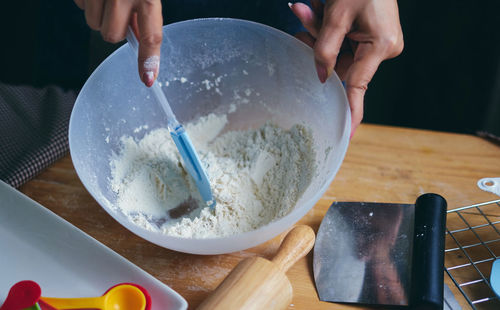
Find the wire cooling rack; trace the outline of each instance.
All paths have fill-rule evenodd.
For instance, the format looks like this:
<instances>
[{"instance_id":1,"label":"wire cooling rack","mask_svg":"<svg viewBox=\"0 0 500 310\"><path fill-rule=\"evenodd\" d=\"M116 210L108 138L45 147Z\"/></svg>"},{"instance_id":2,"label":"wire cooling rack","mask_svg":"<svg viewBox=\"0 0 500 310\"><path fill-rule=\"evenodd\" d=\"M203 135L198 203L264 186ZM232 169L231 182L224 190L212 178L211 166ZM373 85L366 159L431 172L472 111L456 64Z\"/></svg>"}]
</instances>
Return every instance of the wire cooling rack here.
<instances>
[{"instance_id":1,"label":"wire cooling rack","mask_svg":"<svg viewBox=\"0 0 500 310\"><path fill-rule=\"evenodd\" d=\"M490 273L493 262L500 257L500 200L472 205L448 211L447 218L447 227L445 251L445 271L473 309L500 309L500 300L493 291L490 284Z\"/></svg>"}]
</instances>

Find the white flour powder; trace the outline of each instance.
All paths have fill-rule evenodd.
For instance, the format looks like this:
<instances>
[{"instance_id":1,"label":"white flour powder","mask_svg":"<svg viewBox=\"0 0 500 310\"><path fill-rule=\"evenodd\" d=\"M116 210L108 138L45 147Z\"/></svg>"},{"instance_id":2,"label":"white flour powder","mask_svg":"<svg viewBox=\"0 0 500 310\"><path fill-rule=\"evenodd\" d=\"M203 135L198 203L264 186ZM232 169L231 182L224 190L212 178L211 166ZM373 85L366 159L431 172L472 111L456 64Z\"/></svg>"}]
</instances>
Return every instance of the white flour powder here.
<instances>
[{"instance_id":1,"label":"white flour powder","mask_svg":"<svg viewBox=\"0 0 500 310\"><path fill-rule=\"evenodd\" d=\"M112 177L111 186L117 195L117 208L127 215L130 220L143 227L152 230L159 230L168 235L192 238L207 238L225 236L253 230L287 214L310 183L316 168L311 131L300 125L295 125L289 130L284 130L275 125L269 123L256 130L232 131L219 135L228 121L225 115L219 116L212 114L186 125L186 129L193 142L206 169L217 205L214 209L205 207L193 181L182 167L179 155L167 129L154 129L138 142L131 137L122 137L122 150L111 158ZM200 207L188 209L188 213L181 217L172 213L185 201Z\"/></svg>"}]
</instances>

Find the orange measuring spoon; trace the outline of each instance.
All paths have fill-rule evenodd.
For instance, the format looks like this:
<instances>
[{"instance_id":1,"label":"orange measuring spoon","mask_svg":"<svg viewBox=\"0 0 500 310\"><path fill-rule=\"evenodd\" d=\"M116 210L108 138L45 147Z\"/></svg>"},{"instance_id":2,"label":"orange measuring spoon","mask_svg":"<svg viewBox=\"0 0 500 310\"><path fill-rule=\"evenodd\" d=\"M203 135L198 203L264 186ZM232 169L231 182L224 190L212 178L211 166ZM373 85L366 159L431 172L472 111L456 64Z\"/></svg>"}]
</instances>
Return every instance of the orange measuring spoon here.
<instances>
[{"instance_id":1,"label":"orange measuring spoon","mask_svg":"<svg viewBox=\"0 0 500 310\"><path fill-rule=\"evenodd\" d=\"M63 298L41 297L40 300L53 307L59 309L86 309L91 308L95 309L110 310L118 309L123 310L145 310L147 304L145 295L138 287L127 284L121 284L123 285L118 285L112 288L102 296L98 297L72 298Z\"/></svg>"}]
</instances>

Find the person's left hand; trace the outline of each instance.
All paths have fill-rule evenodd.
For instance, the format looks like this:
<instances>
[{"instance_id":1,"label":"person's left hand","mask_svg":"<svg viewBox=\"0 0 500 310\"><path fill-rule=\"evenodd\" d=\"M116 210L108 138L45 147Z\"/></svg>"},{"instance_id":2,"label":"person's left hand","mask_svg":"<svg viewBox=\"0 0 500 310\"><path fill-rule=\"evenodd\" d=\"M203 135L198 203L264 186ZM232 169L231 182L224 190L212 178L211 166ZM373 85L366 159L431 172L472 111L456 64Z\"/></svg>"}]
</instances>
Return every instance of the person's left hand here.
<instances>
[{"instance_id":1,"label":"person's left hand","mask_svg":"<svg viewBox=\"0 0 500 310\"><path fill-rule=\"evenodd\" d=\"M341 80L345 81L347 95L351 109L351 136L361 122L363 115L363 100L368 85L380 64L383 60L395 57L401 53L403 48L403 36L399 19L397 0L326 0L324 5L320 0L311 0L312 8L302 3L289 4L290 8L308 31L299 33L295 36L313 48L318 77L323 84L335 69Z\"/></svg>"}]
</instances>

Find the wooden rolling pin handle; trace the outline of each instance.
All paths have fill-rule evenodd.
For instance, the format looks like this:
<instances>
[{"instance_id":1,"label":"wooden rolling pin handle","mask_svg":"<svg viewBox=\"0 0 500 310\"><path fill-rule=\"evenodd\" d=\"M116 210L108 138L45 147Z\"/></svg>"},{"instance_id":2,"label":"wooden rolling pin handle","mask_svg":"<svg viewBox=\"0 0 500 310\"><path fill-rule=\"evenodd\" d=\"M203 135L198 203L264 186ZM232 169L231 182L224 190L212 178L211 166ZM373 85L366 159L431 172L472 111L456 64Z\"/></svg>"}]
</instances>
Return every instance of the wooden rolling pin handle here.
<instances>
[{"instance_id":1,"label":"wooden rolling pin handle","mask_svg":"<svg viewBox=\"0 0 500 310\"><path fill-rule=\"evenodd\" d=\"M304 225L297 225L287 234L283 240L277 253L272 261L279 269L285 272L300 259L309 253L313 246L315 241L315 234L311 227Z\"/></svg>"}]
</instances>

